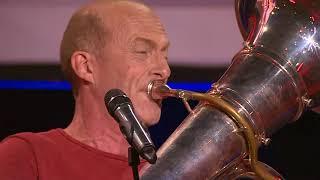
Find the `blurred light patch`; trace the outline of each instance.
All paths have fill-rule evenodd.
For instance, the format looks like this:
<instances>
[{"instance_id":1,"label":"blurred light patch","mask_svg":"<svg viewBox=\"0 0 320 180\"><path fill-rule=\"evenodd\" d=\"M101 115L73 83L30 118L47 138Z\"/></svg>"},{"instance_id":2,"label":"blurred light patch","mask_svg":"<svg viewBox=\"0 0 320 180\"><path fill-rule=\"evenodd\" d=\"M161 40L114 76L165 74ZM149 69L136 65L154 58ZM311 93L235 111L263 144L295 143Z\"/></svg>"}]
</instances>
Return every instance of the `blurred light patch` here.
<instances>
[{"instance_id":1,"label":"blurred light patch","mask_svg":"<svg viewBox=\"0 0 320 180\"><path fill-rule=\"evenodd\" d=\"M168 82L169 87L171 87L173 89L181 89L193 91L208 91L211 87L212 83L208 82Z\"/></svg>"},{"instance_id":2,"label":"blurred light patch","mask_svg":"<svg viewBox=\"0 0 320 180\"><path fill-rule=\"evenodd\" d=\"M11 90L63 90L67 91L71 90L71 88L70 84L66 81L47 81L43 80L39 81L40 80L35 81L21 80L0 80L0 89Z\"/></svg>"},{"instance_id":3,"label":"blurred light patch","mask_svg":"<svg viewBox=\"0 0 320 180\"><path fill-rule=\"evenodd\" d=\"M39 80L35 81L29 80L0 80L0 89L3 90L55 90L70 91L71 89L71 85L66 81L47 81L43 80L39 81ZM206 91L210 89L212 83L208 82L169 82L168 84L171 88L176 89L182 89L194 91Z\"/></svg>"}]
</instances>

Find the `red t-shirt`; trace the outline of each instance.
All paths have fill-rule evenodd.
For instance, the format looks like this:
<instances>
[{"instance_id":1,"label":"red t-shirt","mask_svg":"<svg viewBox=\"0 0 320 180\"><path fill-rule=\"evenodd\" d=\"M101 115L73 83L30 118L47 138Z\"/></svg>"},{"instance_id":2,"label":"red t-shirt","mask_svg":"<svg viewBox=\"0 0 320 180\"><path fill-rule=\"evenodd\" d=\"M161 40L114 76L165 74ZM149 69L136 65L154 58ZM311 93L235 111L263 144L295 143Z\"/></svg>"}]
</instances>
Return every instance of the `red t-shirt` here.
<instances>
[{"instance_id":1,"label":"red t-shirt","mask_svg":"<svg viewBox=\"0 0 320 180\"><path fill-rule=\"evenodd\" d=\"M68 135L61 129L55 129L50 131L41 133L22 133L11 136L7 138L0 143L0 179L3 180L114 180L131 180L133 179L131 167L128 164L127 158L97 150L74 139ZM140 164L140 167L147 163L145 161Z\"/></svg>"}]
</instances>

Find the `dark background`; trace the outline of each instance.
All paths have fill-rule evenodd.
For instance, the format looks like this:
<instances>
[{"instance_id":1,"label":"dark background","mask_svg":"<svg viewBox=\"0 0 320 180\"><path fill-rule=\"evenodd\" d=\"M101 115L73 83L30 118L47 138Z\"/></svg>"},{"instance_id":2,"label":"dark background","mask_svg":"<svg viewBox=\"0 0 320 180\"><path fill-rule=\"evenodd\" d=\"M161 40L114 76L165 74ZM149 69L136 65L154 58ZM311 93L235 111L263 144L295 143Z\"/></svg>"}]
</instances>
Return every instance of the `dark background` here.
<instances>
[{"instance_id":1,"label":"dark background","mask_svg":"<svg viewBox=\"0 0 320 180\"><path fill-rule=\"evenodd\" d=\"M37 132L59 127L66 127L72 118L74 101L71 92L67 90L36 90L6 89L2 88L0 91L0 112L1 116L0 131L0 140L9 135L19 132L28 131ZM320 115L310 111L306 111L299 120L286 126L276 133L272 138L271 144L265 147L260 148L259 156L261 161L265 162L278 171L287 179L320 179L320 175L318 170L320 159L318 155L320 151L319 131L320 125ZM149 129L156 145L159 147L188 114L181 101L173 98L164 101L163 106L162 116L159 124ZM55 80L59 81L64 80L61 74L58 66L42 65L26 66L0 66L0 80ZM171 82L211 82L216 80L225 72L226 67L206 68L176 67L173 65L172 70ZM193 106L197 103L192 102Z\"/></svg>"}]
</instances>

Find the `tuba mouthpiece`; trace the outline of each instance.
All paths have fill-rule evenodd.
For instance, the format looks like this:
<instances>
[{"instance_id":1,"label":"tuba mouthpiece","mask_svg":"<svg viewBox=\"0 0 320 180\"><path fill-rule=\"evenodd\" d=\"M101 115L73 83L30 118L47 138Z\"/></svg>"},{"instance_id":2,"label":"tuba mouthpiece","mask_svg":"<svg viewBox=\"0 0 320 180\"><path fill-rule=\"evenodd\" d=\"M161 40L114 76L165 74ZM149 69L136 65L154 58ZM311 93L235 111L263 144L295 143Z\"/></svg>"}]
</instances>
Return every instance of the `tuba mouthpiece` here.
<instances>
[{"instance_id":1,"label":"tuba mouthpiece","mask_svg":"<svg viewBox=\"0 0 320 180\"><path fill-rule=\"evenodd\" d=\"M160 99L166 98L170 96L174 96L172 92L171 93L171 89L165 82L158 80L154 81L152 81L148 84L147 89L147 93L151 99L157 100Z\"/></svg>"}]
</instances>

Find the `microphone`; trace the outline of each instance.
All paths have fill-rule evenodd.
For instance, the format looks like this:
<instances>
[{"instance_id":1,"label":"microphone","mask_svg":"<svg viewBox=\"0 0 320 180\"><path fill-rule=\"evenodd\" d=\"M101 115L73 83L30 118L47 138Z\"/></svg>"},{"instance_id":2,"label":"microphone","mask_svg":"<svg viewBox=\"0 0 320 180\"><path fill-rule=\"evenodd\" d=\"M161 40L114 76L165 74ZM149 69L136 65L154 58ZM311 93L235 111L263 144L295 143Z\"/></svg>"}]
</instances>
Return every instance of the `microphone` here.
<instances>
[{"instance_id":1,"label":"microphone","mask_svg":"<svg viewBox=\"0 0 320 180\"><path fill-rule=\"evenodd\" d=\"M148 130L144 128L135 115L133 106L131 101L126 95L126 94L119 89L110 89L106 94L104 99L106 107L111 116L119 123L120 130L125 137L129 144L139 153L141 157L148 161L149 163L154 164L157 159L155 147L149 135Z\"/></svg>"}]
</instances>

